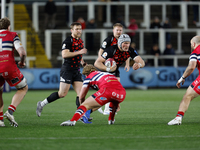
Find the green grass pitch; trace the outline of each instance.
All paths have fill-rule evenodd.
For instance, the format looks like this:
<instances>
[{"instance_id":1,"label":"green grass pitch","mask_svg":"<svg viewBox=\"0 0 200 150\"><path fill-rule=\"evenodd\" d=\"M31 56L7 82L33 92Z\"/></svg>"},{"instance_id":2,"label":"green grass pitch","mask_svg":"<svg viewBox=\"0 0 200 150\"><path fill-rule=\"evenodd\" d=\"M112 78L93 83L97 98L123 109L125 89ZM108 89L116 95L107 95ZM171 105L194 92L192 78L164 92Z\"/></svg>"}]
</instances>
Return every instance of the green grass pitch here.
<instances>
[{"instance_id":1,"label":"green grass pitch","mask_svg":"<svg viewBox=\"0 0 200 150\"><path fill-rule=\"evenodd\" d=\"M84 124L81 122L77 122L75 126L71 127L66 126L64 127L60 126L61 122L71 119L71 118L76 110L75 99L76 95L74 91L70 90L67 96L44 107L41 117L37 117L36 112L36 107L37 101L42 100L57 90L45 90L29 91L19 106L14 114L15 118L19 125L17 128L11 127L6 119L5 121L6 127L0 128L0 150L91 150L162 150L196 150L200 148L200 108L200 103L199 98L194 99L191 103L189 108L183 119L182 125L178 126L168 126L167 122L174 118L177 112L179 104L186 90L187 89L151 89L145 90L131 89L127 89L127 95L125 101L121 105L121 110L115 117L116 121L114 125L109 125L107 120L108 116L100 114L99 112L94 112L90 115L93 117L93 124ZM15 91L3 94L4 102L4 112L6 111L11 101L11 99ZM88 96L95 92L94 90L90 90Z\"/></svg>"}]
</instances>

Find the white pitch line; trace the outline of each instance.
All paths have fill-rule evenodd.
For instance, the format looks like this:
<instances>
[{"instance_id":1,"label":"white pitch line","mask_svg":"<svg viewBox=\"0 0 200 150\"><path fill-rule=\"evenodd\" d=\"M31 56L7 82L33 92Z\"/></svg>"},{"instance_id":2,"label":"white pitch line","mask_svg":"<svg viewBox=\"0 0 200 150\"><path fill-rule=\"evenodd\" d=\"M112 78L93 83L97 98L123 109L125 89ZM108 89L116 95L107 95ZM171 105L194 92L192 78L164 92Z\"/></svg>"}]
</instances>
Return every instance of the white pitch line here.
<instances>
[{"instance_id":1,"label":"white pitch line","mask_svg":"<svg viewBox=\"0 0 200 150\"><path fill-rule=\"evenodd\" d=\"M178 135L180 136L140 136L124 137L44 137L40 138L34 137L24 137L8 138L0 138L0 140L47 140L45 139L52 140L59 140L57 139L63 140L61 139L65 140L76 139L74 140L79 139L148 139L163 138L167 139L168 138L195 138L200 137L200 135L191 135L187 136L183 135Z\"/></svg>"}]
</instances>

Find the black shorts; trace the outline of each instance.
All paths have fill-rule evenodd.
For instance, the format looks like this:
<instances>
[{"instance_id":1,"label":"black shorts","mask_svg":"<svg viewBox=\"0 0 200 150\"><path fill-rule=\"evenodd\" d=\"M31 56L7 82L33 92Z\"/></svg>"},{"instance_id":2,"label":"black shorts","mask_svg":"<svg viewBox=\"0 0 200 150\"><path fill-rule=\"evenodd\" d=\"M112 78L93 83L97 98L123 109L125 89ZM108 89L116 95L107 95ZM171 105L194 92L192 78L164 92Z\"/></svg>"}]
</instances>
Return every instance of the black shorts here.
<instances>
[{"instance_id":1,"label":"black shorts","mask_svg":"<svg viewBox=\"0 0 200 150\"><path fill-rule=\"evenodd\" d=\"M112 74L116 77L120 77L120 73L118 68L113 72L109 72Z\"/></svg>"},{"instance_id":2,"label":"black shorts","mask_svg":"<svg viewBox=\"0 0 200 150\"><path fill-rule=\"evenodd\" d=\"M60 72L60 82L65 82L63 83L71 84L76 81L78 81L83 82L82 75L80 72L81 71L75 70L65 70L61 69Z\"/></svg>"}]
</instances>

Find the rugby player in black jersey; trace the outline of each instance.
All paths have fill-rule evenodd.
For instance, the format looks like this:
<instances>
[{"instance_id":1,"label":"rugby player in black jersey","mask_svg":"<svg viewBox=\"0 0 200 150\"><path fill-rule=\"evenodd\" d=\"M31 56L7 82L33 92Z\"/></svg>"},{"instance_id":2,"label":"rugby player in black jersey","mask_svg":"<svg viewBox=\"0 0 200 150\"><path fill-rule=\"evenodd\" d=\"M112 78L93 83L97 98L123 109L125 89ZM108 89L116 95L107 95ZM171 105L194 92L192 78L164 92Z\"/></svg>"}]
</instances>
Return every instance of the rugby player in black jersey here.
<instances>
[{"instance_id":1,"label":"rugby player in black jersey","mask_svg":"<svg viewBox=\"0 0 200 150\"><path fill-rule=\"evenodd\" d=\"M84 46L82 39L80 38L82 34L82 27L80 23L76 22L72 23L70 27L71 29L71 36L67 37L62 44L62 58L64 59L64 63L62 65L60 72L60 82L59 91L53 93L42 101L37 102L37 107L36 112L39 118L41 115L41 113L45 105L46 105L66 96L72 84L73 88L77 94L76 100L77 108L78 108L80 104L79 100L79 96L82 85L83 80L82 79L82 75L80 72L80 65L85 66L86 63L84 61L82 57L82 55L87 53L87 49Z\"/></svg>"}]
</instances>

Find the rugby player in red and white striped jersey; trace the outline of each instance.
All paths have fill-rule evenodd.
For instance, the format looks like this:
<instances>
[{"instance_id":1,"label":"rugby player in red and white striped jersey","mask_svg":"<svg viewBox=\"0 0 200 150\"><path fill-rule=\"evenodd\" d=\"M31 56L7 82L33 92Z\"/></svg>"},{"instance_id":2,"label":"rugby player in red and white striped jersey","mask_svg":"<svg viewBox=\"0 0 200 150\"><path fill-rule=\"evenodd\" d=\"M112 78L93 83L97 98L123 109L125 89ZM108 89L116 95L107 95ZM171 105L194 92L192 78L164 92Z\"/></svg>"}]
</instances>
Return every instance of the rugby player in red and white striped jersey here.
<instances>
[{"instance_id":1,"label":"rugby player in red and white striped jersey","mask_svg":"<svg viewBox=\"0 0 200 150\"><path fill-rule=\"evenodd\" d=\"M62 123L61 122L61 126L74 126L79 119L84 115L86 111L94 108L98 108L104 105L109 102L110 102L110 113L108 119L108 124L114 124L115 121L114 116L115 118L115 113L119 104L119 103L123 102L126 96L126 91L116 77L110 73L97 71L97 69L92 65L86 65L83 69L83 70L82 74L86 75L86 79L84 80L82 88L80 93L80 97L79 97L82 103L81 104L78 108L71 120L66 121ZM88 92L90 87L94 88L99 90L85 100L85 98Z\"/></svg>"},{"instance_id":2,"label":"rugby player in red and white striped jersey","mask_svg":"<svg viewBox=\"0 0 200 150\"><path fill-rule=\"evenodd\" d=\"M12 125L16 127L18 126L17 122L14 119L13 112L15 112L16 108L20 103L22 101L28 90L28 86L25 78L17 66L15 62L14 56L14 52L15 50L18 52L21 59L18 63L18 66L22 68L22 67L26 66L25 65L26 52L22 45L20 40L16 32L10 32L10 22L8 18L3 18L1 19L0 20L0 126L5 126L4 122L3 117L9 120L11 124ZM17 90L15 94L12 99L11 105L9 106L7 111L6 111L3 116L3 100L2 96L3 92L3 88L5 81L11 86L15 86Z\"/></svg>"}]
</instances>

